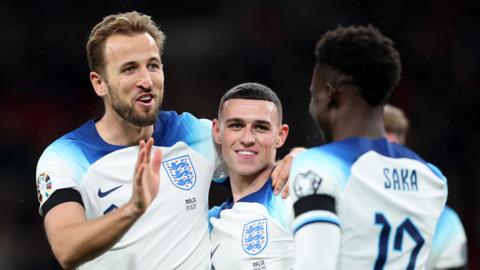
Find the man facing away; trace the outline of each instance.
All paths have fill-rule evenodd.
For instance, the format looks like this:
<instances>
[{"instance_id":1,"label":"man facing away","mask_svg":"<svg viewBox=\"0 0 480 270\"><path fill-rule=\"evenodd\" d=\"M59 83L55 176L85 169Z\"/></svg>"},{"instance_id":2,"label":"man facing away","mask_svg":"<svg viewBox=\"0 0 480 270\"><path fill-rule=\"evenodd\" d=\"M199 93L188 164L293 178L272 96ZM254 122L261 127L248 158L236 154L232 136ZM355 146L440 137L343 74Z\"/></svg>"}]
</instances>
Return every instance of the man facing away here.
<instances>
[{"instance_id":1,"label":"man facing away","mask_svg":"<svg viewBox=\"0 0 480 270\"><path fill-rule=\"evenodd\" d=\"M466 269L467 263L467 241L464 228L458 214L451 208L446 205L440 216L433 238L430 253L427 260L426 269L433 270L449 269L454 270ZM384 122L388 140L395 143L405 144L409 128L409 121L401 109L392 105L386 105L384 108Z\"/></svg>"},{"instance_id":2,"label":"man facing away","mask_svg":"<svg viewBox=\"0 0 480 270\"><path fill-rule=\"evenodd\" d=\"M424 269L437 221L446 202L447 190L446 179L437 168L425 161L408 148L387 142L383 119L383 108L394 88L399 82L401 70L399 55L392 42L372 26L351 26L338 28L323 35L317 44L315 53L316 59L310 90L310 112L328 143L301 153L294 159L290 176L290 189L294 202L295 265L296 269Z\"/></svg>"},{"instance_id":3,"label":"man facing away","mask_svg":"<svg viewBox=\"0 0 480 270\"><path fill-rule=\"evenodd\" d=\"M212 269L291 269L293 265L293 237L291 231L293 216L291 201L273 195L271 175L275 162L276 150L284 144L288 134L288 126L282 123L282 106L278 97L269 87L256 83L246 83L235 86L222 96L218 113L218 119L213 120L213 133L215 142L221 146L222 155L228 169L230 186L233 196L219 207L215 207L209 212L211 229L212 253Z\"/></svg>"}]
</instances>

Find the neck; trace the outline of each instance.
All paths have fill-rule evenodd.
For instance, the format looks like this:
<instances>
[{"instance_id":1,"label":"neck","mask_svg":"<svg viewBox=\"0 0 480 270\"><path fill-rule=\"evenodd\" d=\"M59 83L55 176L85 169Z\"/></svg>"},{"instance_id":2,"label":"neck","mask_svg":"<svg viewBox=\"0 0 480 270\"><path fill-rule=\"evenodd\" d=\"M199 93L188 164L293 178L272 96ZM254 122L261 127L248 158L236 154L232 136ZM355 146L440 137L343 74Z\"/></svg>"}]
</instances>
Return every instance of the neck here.
<instances>
[{"instance_id":1,"label":"neck","mask_svg":"<svg viewBox=\"0 0 480 270\"><path fill-rule=\"evenodd\" d=\"M110 144L115 145L138 145L140 140L148 140L152 136L153 132L153 125L148 126L144 127L139 127L132 124L128 122L122 118L115 112L111 110L109 112L108 109L104 116L96 123L96 127L99 134L103 140Z\"/></svg>"},{"instance_id":2,"label":"neck","mask_svg":"<svg viewBox=\"0 0 480 270\"><path fill-rule=\"evenodd\" d=\"M333 141L345 139L351 137L380 138L387 136L384 126L383 110L383 106L371 107L367 102L362 99L352 99L336 112L337 121L333 121L334 125L333 128L332 137Z\"/></svg>"},{"instance_id":3,"label":"neck","mask_svg":"<svg viewBox=\"0 0 480 270\"><path fill-rule=\"evenodd\" d=\"M260 172L254 175L241 175L237 173L229 171L230 179L231 190L233 195L233 201L236 202L240 199L261 189L266 182L269 178L273 168L274 163L270 165Z\"/></svg>"}]
</instances>

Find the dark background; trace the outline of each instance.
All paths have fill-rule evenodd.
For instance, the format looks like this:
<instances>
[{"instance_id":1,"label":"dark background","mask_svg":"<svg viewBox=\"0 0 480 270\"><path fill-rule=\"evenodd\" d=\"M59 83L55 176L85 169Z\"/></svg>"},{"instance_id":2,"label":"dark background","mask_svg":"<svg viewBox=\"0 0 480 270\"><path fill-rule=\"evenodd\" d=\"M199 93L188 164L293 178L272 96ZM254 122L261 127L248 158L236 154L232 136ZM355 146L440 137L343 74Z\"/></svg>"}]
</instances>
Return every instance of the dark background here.
<instances>
[{"instance_id":1,"label":"dark background","mask_svg":"<svg viewBox=\"0 0 480 270\"><path fill-rule=\"evenodd\" d=\"M72 3L68 1L0 1L0 130L0 208L0 269L58 269L46 240L36 198L35 177L36 162L45 147L55 139L93 117L101 117L103 105L92 89L88 77L88 69L84 47L91 28L105 16L114 13L135 10L151 15L168 37L163 59L166 78L164 108L190 112L199 117L215 118L219 98L226 90L240 82L253 81L264 83L276 91L284 103L284 121L290 125L291 132L281 156L292 146L312 146L320 143L316 128L308 113L308 92L313 62L314 44L325 30L341 25L372 23L395 41L403 62L403 79L390 101L405 110L412 123L407 144L426 159L440 167L449 180L449 204L460 216L464 223L469 243L470 269L480 269L479 259L480 227L479 192L480 162L478 153L480 141L478 118L479 83L480 41L478 28L480 24L480 2L458 0L394 1L289 1L285 0L259 1L248 0L236 1L113 1Z\"/></svg>"}]
</instances>

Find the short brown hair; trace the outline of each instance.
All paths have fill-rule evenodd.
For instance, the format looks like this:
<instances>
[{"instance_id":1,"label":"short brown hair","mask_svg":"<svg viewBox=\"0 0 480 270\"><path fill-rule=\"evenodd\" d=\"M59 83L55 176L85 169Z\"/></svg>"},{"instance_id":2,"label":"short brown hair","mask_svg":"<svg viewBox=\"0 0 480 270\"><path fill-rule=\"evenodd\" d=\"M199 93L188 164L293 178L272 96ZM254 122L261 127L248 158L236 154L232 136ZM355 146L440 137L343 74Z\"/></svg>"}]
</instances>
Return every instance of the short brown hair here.
<instances>
[{"instance_id":1,"label":"short brown hair","mask_svg":"<svg viewBox=\"0 0 480 270\"><path fill-rule=\"evenodd\" d=\"M275 92L268 87L259 83L251 82L240 84L235 86L229 90L223 95L221 99L218 113L220 118L225 102L232 99L262 100L272 102L276 107L278 115L279 124L283 123L282 122L282 105L280 100Z\"/></svg>"},{"instance_id":2,"label":"short brown hair","mask_svg":"<svg viewBox=\"0 0 480 270\"><path fill-rule=\"evenodd\" d=\"M121 13L107 16L93 28L89 37L86 48L88 62L90 70L101 73L104 71L105 66L104 52L105 42L109 36L117 33L129 35L139 33L147 33L152 36L158 46L161 55L165 40L165 36L155 23L150 16L133 11L134 12Z\"/></svg>"},{"instance_id":3,"label":"short brown hair","mask_svg":"<svg viewBox=\"0 0 480 270\"><path fill-rule=\"evenodd\" d=\"M401 144L405 143L408 132L409 126L409 121L405 115L405 113L401 109L391 105L387 104L384 108L384 119L385 129L387 133L391 133L395 134L398 138Z\"/></svg>"}]
</instances>

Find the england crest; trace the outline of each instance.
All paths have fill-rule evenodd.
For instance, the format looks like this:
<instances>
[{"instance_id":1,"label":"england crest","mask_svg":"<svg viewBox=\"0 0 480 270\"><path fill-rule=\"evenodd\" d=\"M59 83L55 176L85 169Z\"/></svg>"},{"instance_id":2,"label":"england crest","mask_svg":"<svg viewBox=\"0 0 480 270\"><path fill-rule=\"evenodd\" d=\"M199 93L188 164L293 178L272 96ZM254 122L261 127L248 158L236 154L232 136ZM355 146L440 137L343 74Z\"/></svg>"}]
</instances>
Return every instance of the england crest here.
<instances>
[{"instance_id":1,"label":"england crest","mask_svg":"<svg viewBox=\"0 0 480 270\"><path fill-rule=\"evenodd\" d=\"M186 155L179 157L175 158L162 162L163 166L165 169L170 180L174 186L180 189L186 190L190 190L194 186L196 182L196 176L193 164L190 159L188 155Z\"/></svg>"},{"instance_id":2,"label":"england crest","mask_svg":"<svg viewBox=\"0 0 480 270\"><path fill-rule=\"evenodd\" d=\"M264 250L267 245L268 241L268 237L267 220L265 219L260 219L248 223L244 225L242 239L242 245L245 252L250 255L255 255L259 253Z\"/></svg>"}]
</instances>

